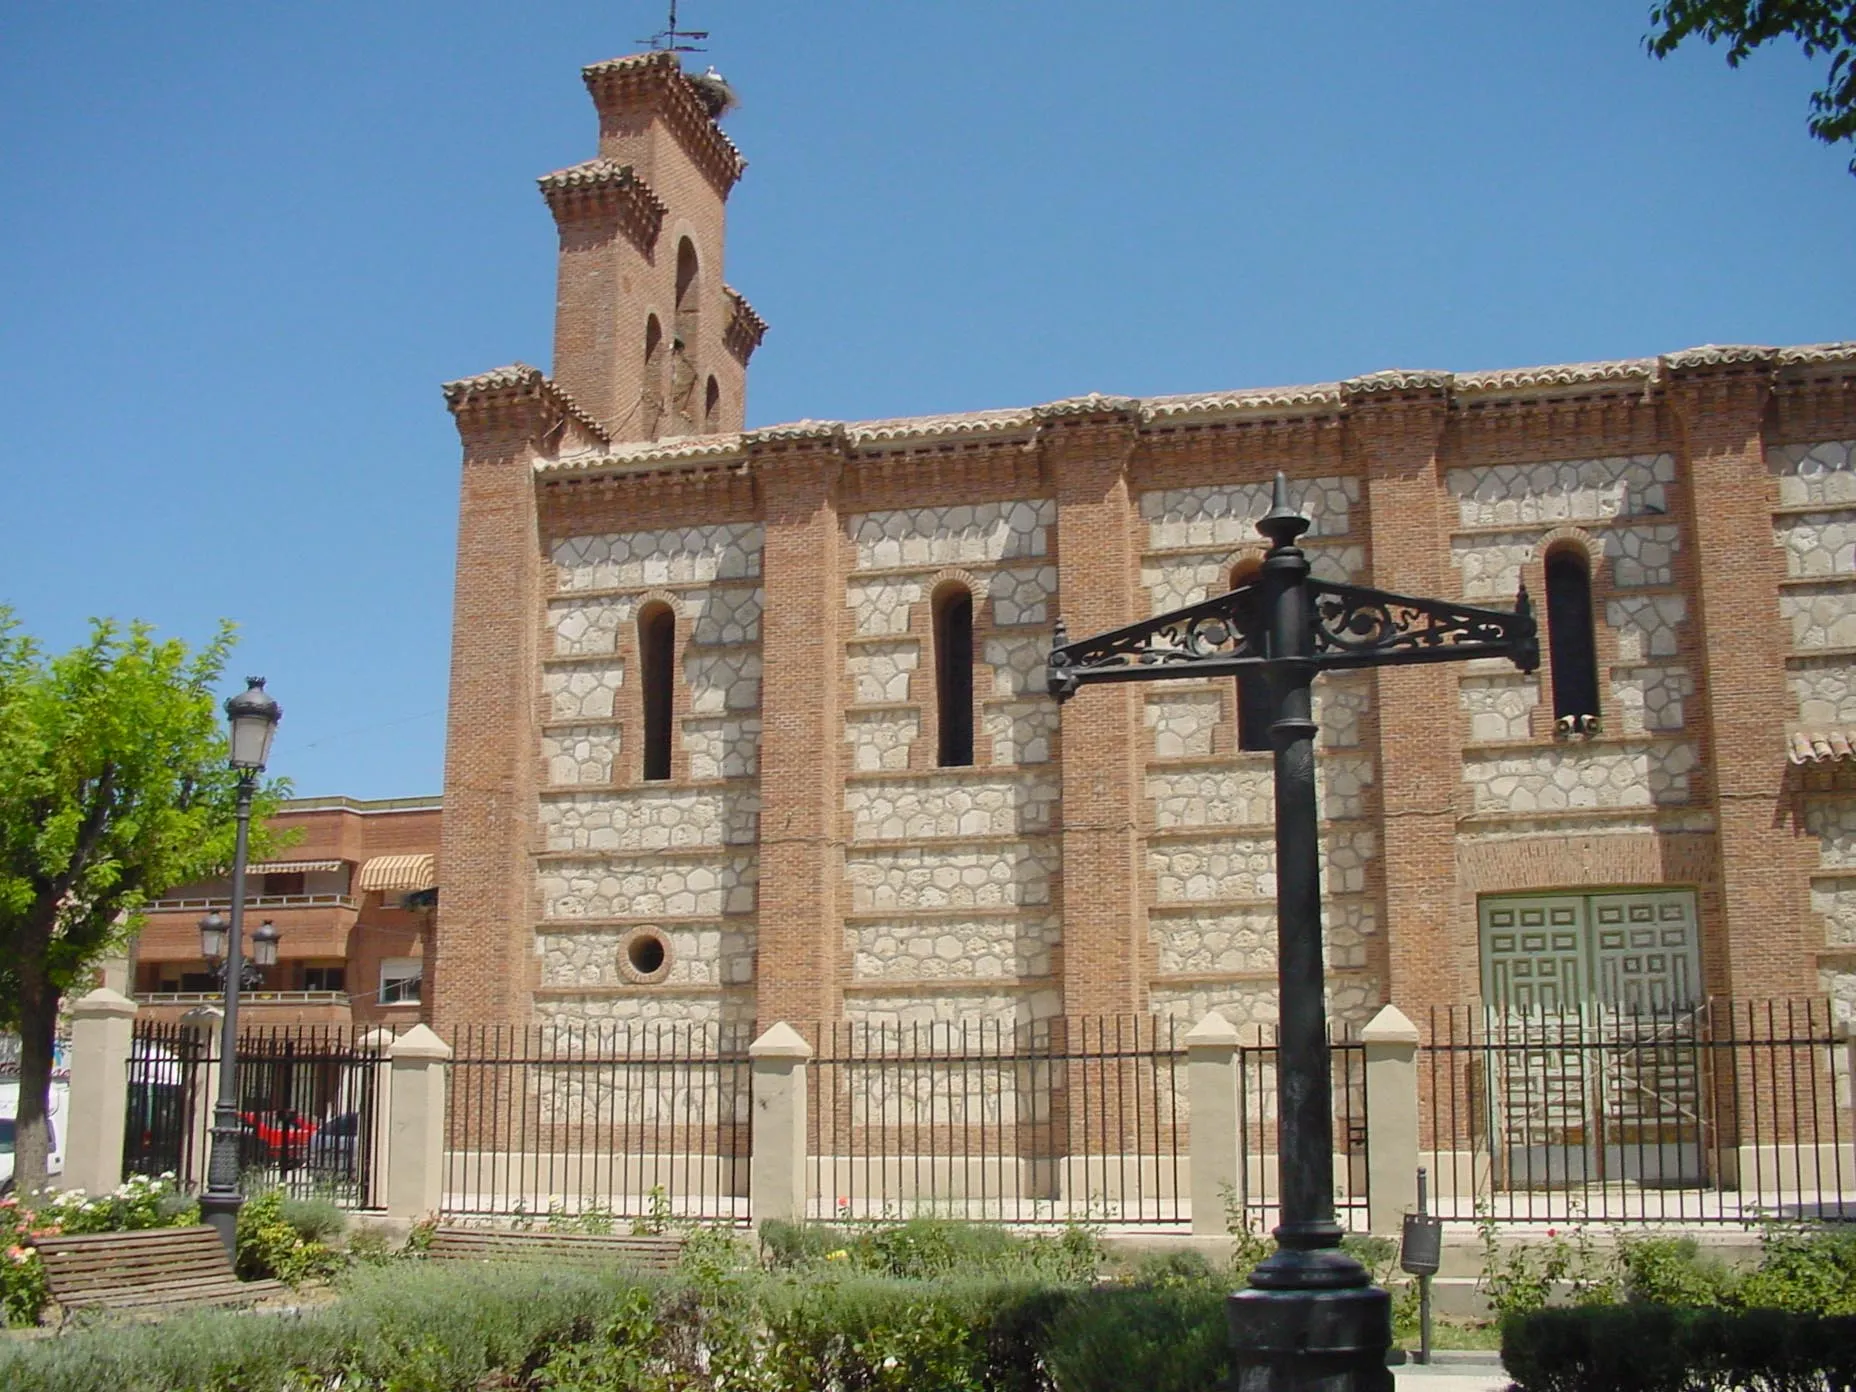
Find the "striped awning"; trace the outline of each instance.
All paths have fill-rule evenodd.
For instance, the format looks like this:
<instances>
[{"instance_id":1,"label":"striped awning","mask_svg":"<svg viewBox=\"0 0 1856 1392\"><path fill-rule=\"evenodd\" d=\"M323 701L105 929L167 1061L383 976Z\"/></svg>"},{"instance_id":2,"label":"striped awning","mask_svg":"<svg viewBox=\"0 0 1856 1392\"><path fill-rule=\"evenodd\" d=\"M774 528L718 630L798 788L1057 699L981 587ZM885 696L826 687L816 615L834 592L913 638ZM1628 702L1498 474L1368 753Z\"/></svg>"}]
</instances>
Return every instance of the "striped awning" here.
<instances>
[{"instance_id":1,"label":"striped awning","mask_svg":"<svg viewBox=\"0 0 1856 1392\"><path fill-rule=\"evenodd\" d=\"M250 873L259 874L270 874L328 872L340 871L345 863L340 860L325 860L277 861L260 863L250 866Z\"/></svg>"},{"instance_id":2,"label":"striped awning","mask_svg":"<svg viewBox=\"0 0 1856 1392\"><path fill-rule=\"evenodd\" d=\"M368 860L361 868L358 879L358 887L362 892L398 890L415 891L437 887L434 853L379 856Z\"/></svg>"}]
</instances>

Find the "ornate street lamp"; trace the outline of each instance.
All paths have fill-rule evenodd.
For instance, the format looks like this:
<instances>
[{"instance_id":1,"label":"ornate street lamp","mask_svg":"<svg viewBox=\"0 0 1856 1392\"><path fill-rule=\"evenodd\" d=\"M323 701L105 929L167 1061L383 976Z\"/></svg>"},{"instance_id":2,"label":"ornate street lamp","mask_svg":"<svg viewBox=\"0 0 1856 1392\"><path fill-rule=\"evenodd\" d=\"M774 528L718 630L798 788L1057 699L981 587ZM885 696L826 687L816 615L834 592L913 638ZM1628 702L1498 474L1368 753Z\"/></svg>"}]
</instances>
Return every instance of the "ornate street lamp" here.
<instances>
[{"instance_id":1,"label":"ornate street lamp","mask_svg":"<svg viewBox=\"0 0 1856 1392\"><path fill-rule=\"evenodd\" d=\"M1224 595L1072 644L1059 621L1047 673L1049 692L1062 703L1083 684L1246 675L1268 681L1274 765L1279 987L1278 1154L1281 1199L1275 1251L1250 1276L1250 1288L1227 1298L1227 1320L1240 1392L1389 1392L1390 1298L1341 1247L1342 1230L1334 1217L1331 1070L1324 997L1312 681L1323 670L1501 657L1530 673L1539 661L1536 626L1524 588L1510 612L1313 579L1307 555L1295 544L1311 523L1290 506L1285 477L1277 474L1271 511L1256 524L1271 544L1255 582Z\"/></svg>"},{"instance_id":2,"label":"ornate street lamp","mask_svg":"<svg viewBox=\"0 0 1856 1392\"><path fill-rule=\"evenodd\" d=\"M272 922L266 920L253 935L251 956L241 961L238 968L241 992L257 991L263 983L262 969L276 965L280 935ZM209 912L199 923L202 952L223 987L232 965L226 958L228 935L228 921L216 912Z\"/></svg>"},{"instance_id":3,"label":"ornate street lamp","mask_svg":"<svg viewBox=\"0 0 1856 1392\"><path fill-rule=\"evenodd\" d=\"M211 914L201 923L202 948L216 945L222 948L224 989L220 1072L206 1188L200 1199L203 1220L217 1231L230 1254L236 1259L236 1219L242 1200L239 1188L239 1152L241 1129L237 1112L237 1018L244 965L241 944L251 810L258 779L265 766L275 729L282 716L281 707L264 690L265 678L250 677L247 690L229 699L224 706L231 727L229 764L238 772L235 853L229 926L214 924L219 915ZM254 958L260 966L276 962L277 932L268 922L254 937Z\"/></svg>"}]
</instances>

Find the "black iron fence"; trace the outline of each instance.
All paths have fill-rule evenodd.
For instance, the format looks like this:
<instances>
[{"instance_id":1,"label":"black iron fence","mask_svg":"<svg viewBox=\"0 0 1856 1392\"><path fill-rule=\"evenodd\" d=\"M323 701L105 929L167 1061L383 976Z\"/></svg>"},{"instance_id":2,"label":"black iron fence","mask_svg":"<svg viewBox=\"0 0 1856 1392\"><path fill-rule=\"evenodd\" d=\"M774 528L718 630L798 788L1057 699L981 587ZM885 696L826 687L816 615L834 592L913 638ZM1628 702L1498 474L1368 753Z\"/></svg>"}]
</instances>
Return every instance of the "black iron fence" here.
<instances>
[{"instance_id":1,"label":"black iron fence","mask_svg":"<svg viewBox=\"0 0 1856 1392\"><path fill-rule=\"evenodd\" d=\"M747 1049L754 1036L752 1024L614 1024L571 1028L459 1027L448 1040L454 1052L447 1074L448 1127L444 1207L447 1214L549 1219L591 1226L622 1219L648 1224L674 1217L747 1221L751 1130L751 1078Z\"/></svg>"},{"instance_id":2,"label":"black iron fence","mask_svg":"<svg viewBox=\"0 0 1856 1392\"><path fill-rule=\"evenodd\" d=\"M384 1052L358 1032L339 1026L275 1026L242 1031L236 1050L235 1096L240 1129L240 1187L247 1195L279 1187L298 1197L321 1196L356 1209L376 1206L377 1152L385 1119L380 1105L387 1065ZM137 1026L129 1058L124 1153L125 1173L174 1174L195 1190L204 1184L221 1054L218 1033L180 1024Z\"/></svg>"},{"instance_id":3,"label":"black iron fence","mask_svg":"<svg viewBox=\"0 0 1856 1392\"><path fill-rule=\"evenodd\" d=\"M1433 1210L1448 1219L1510 1222L1735 1223L1768 1218L1856 1217L1856 1165L1848 1111L1848 1044L1839 1038L1827 1000L1713 1002L1693 1007L1628 1011L1594 1007L1549 1013L1460 1007L1431 1011L1419 1061L1423 1150L1432 1175Z\"/></svg>"},{"instance_id":4,"label":"black iron fence","mask_svg":"<svg viewBox=\"0 0 1856 1392\"><path fill-rule=\"evenodd\" d=\"M938 1214L974 1220L1021 1221L1086 1218L1123 1223L1179 1223L1184 1218L1185 1056L1171 1021L1146 1015L1045 1020L1018 1024L979 1021L912 1025L826 1024L805 1030L815 1048L809 1079L808 1152L814 1216L862 1219Z\"/></svg>"},{"instance_id":5,"label":"black iron fence","mask_svg":"<svg viewBox=\"0 0 1856 1392\"><path fill-rule=\"evenodd\" d=\"M1279 1221L1278 1127L1278 1059L1275 1027L1264 1027L1260 1041L1239 1051L1240 1082L1239 1115L1241 1191L1226 1198L1232 1224L1240 1220L1253 1233L1269 1233ZM1367 1107L1364 1047L1351 1027L1330 1023L1330 1053L1336 1220L1349 1230L1364 1231L1368 1228L1370 1131Z\"/></svg>"}]
</instances>

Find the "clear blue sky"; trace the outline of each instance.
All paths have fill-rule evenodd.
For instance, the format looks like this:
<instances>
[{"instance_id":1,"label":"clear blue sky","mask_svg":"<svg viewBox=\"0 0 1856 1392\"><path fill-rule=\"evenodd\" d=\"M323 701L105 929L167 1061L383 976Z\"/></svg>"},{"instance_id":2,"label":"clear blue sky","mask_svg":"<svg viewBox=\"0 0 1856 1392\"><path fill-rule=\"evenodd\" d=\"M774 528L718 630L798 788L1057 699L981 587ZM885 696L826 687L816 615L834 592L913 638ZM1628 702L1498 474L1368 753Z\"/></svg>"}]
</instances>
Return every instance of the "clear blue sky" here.
<instances>
[{"instance_id":1,"label":"clear blue sky","mask_svg":"<svg viewBox=\"0 0 1856 1392\"><path fill-rule=\"evenodd\" d=\"M1145 394L1321 380L1393 366L1469 369L1657 353L1709 341L1804 342L1856 337L1856 178L1803 128L1819 69L1791 49L1762 54L1737 73L1705 48L1659 64L1640 50L1649 0L1283 4L1086 0L911 3L685 0L684 25L713 30L710 54L745 99L728 128L752 164L732 200L728 274L772 324L750 378L749 422L922 413L1029 403L1092 390ZM532 179L592 154L595 120L577 72L662 25L660 0L226 2L9 4L0 18L0 360L10 404L0 443L0 599L50 645L70 645L91 615L137 616L196 641L223 615L242 626L234 673L264 671L287 711L272 763L304 795L431 794L441 786L458 448L437 384L518 359L549 364L553 227Z\"/></svg>"}]
</instances>

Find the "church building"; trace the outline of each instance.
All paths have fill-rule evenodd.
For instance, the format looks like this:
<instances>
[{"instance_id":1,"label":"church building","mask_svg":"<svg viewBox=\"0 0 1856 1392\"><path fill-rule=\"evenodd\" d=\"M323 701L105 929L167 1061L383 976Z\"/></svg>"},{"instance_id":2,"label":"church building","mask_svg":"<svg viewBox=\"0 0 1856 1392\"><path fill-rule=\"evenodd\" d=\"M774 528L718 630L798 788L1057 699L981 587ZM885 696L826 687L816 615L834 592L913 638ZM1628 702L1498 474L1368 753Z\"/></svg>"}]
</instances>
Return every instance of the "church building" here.
<instances>
[{"instance_id":1,"label":"church building","mask_svg":"<svg viewBox=\"0 0 1856 1392\"><path fill-rule=\"evenodd\" d=\"M509 366L445 386L463 446L450 707L431 1001L443 1023L997 1021L1117 1014L1274 1019L1272 761L1257 692L1233 680L1093 687L1060 709L1042 687L1054 621L1079 638L1206 598L1247 580L1278 469L1314 525L1305 542L1318 576L1491 606L1510 605L1523 581L1542 615L1543 667L1531 676L1494 662L1323 675L1316 685L1330 1012L1357 1023L1381 1006L1655 1004L1830 994L1856 1008L1856 344L1689 349L1654 358L1481 372L1395 370L1313 385L1146 398L1097 395L958 415L743 428L747 366L767 327L724 275L726 203L745 162L718 123L727 94L658 51L585 69L600 128L596 157L539 180L560 243L554 370Z\"/></svg>"}]
</instances>

